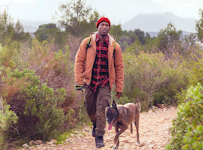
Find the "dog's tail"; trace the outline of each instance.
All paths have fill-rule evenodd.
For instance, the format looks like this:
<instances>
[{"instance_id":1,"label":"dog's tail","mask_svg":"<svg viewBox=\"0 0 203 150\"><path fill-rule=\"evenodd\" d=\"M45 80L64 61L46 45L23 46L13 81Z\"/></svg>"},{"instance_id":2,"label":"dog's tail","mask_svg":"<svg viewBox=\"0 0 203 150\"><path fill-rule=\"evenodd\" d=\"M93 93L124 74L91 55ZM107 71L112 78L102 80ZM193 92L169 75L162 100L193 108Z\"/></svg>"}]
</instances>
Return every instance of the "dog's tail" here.
<instances>
[{"instance_id":1,"label":"dog's tail","mask_svg":"<svg viewBox=\"0 0 203 150\"><path fill-rule=\"evenodd\" d=\"M140 113L141 109L141 104L139 99L137 99L136 105Z\"/></svg>"}]
</instances>

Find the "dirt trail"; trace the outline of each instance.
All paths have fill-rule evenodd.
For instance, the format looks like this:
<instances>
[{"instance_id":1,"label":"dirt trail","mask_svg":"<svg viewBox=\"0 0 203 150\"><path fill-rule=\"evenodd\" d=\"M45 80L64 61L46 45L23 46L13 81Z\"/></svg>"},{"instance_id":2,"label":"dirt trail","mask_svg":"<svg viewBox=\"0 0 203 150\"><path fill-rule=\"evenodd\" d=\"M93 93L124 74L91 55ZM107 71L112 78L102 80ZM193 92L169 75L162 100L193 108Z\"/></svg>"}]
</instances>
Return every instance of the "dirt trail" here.
<instances>
[{"instance_id":1,"label":"dirt trail","mask_svg":"<svg viewBox=\"0 0 203 150\"><path fill-rule=\"evenodd\" d=\"M133 134L130 134L130 130L128 129L123 133L120 136L120 145L118 149L121 150L149 150L153 149L160 150L164 150L165 145L167 144L171 137L170 134L169 129L172 125L172 119L176 117L177 113L177 109L173 107L166 109L158 109L155 111L143 112L140 116L140 140L141 144L137 144L136 141L136 130L134 124L133 127ZM91 127L85 126L82 130L81 132L75 132L78 134L72 134L73 137L66 140L66 144L64 145L53 145L55 144L49 145L39 145L35 147L30 147L26 149L31 150L96 150L94 139L91 134ZM113 141L115 134L114 128L108 132L106 128L106 133L104 137L105 147L98 149L99 150L112 150L113 142Z\"/></svg>"}]
</instances>

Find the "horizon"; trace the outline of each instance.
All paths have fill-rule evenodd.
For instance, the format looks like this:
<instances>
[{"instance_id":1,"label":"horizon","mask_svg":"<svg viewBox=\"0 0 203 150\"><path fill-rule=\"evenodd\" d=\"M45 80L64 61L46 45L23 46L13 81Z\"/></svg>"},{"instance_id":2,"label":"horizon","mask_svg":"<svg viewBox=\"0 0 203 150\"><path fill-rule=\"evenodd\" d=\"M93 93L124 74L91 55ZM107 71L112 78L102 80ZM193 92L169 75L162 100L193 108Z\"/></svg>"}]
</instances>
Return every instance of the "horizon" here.
<instances>
[{"instance_id":1,"label":"horizon","mask_svg":"<svg viewBox=\"0 0 203 150\"><path fill-rule=\"evenodd\" d=\"M130 21L134 18L141 16L150 15L161 15L169 13L181 18L188 19L193 19L198 20L199 13L199 8L203 8L203 1L199 0L194 0L191 3L190 0L178 0L180 1L172 0L141 0L143 1L135 0L127 0L124 2L120 0L103 0L102 2L99 0L83 0L86 2L86 6L91 6L93 11L95 10L102 16L108 17L110 20L112 25L116 25L121 24L122 26ZM21 24L25 26L29 26L34 27L33 31L40 25L50 23L57 23L57 17L54 21L53 17L55 12L59 12L58 10L59 4L63 4L71 1L69 0L12 0L1 0L0 5L0 13L6 9L9 15L13 18L14 22L20 19ZM195 32L194 26L190 31L186 30L185 32ZM183 29L188 25L186 23L185 25L181 25ZM144 31L147 32L158 32L156 31ZM112 9L114 5L116 9ZM155 25L152 26L155 28ZM195 22L191 24L195 24ZM122 5L118 4L121 3Z\"/></svg>"},{"instance_id":2,"label":"horizon","mask_svg":"<svg viewBox=\"0 0 203 150\"><path fill-rule=\"evenodd\" d=\"M170 12L174 14L179 17L187 18L191 18L198 19L198 12L199 8L203 8L203 1L199 0L193 0L192 2L189 0L145 0L140 1L138 0L127 0L124 2L120 0L102 0L102 4L100 0L85 0L87 6L91 6L93 10L96 10L101 16L103 15L107 17L111 20L112 24L119 24L119 23L123 24L125 23L134 17L140 14L163 13ZM4 11L6 8L10 16L16 20L42 21L46 21L53 22L53 16L56 11L58 11L59 4L62 3L70 2L70 0L14 0L1 0L0 5L0 12ZM114 7L117 9L112 9Z\"/></svg>"}]
</instances>

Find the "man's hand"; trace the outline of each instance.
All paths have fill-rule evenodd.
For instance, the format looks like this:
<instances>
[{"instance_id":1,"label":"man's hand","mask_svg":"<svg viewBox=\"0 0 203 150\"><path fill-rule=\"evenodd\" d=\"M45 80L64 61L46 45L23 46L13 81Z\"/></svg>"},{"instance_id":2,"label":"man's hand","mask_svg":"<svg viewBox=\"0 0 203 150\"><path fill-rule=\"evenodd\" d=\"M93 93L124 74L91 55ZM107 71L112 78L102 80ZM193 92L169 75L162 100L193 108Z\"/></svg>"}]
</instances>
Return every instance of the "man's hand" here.
<instances>
[{"instance_id":1,"label":"man's hand","mask_svg":"<svg viewBox=\"0 0 203 150\"><path fill-rule=\"evenodd\" d=\"M115 95L117 99L119 99L122 93L121 92L117 92L117 94Z\"/></svg>"}]
</instances>

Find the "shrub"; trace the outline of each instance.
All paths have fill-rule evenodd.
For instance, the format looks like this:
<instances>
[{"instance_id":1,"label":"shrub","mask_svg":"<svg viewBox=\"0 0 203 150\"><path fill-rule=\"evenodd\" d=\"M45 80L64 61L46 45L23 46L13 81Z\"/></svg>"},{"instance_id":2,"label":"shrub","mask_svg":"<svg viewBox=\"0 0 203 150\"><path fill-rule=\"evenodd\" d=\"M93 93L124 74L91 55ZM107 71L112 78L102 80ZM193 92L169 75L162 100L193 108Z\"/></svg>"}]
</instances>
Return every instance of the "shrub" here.
<instances>
[{"instance_id":1,"label":"shrub","mask_svg":"<svg viewBox=\"0 0 203 150\"><path fill-rule=\"evenodd\" d=\"M81 99L76 95L73 86L73 64L70 60L69 46L66 46L66 53L59 49L56 53L53 43L47 43L45 40L41 43L34 39L32 40L32 48L30 48L25 45L21 45L20 43L14 42L10 45L0 46L0 68L0 94L11 107L11 108L17 115L20 118L15 126L16 130L12 129L10 130L10 142L17 140L21 138L25 140L37 139L41 139L43 140L54 137L74 126L78 118L79 110L78 110Z\"/></svg>"},{"instance_id":2,"label":"shrub","mask_svg":"<svg viewBox=\"0 0 203 150\"><path fill-rule=\"evenodd\" d=\"M167 150L185 149L189 150L194 149L201 150L203 147L203 115L202 117L203 111L203 96L202 91L203 93L203 88L199 82L196 87L191 86L187 91L186 101L180 105L178 106L179 110L177 119L173 119L173 126L171 129L172 138L170 142L166 147Z\"/></svg>"},{"instance_id":3,"label":"shrub","mask_svg":"<svg viewBox=\"0 0 203 150\"><path fill-rule=\"evenodd\" d=\"M34 84L29 85L19 93L23 93L22 94L19 98L23 98L26 102L25 106L24 115L31 118L36 116L36 121L32 129L29 129L34 133L31 133L31 136L35 137L37 139L41 139L45 140L47 139L54 138L59 133L61 133L62 129L61 129L64 124L64 123L68 121L68 119L61 108L61 106L65 99L65 89L56 89L55 91L51 88L48 87L46 83L42 83L44 84Z\"/></svg>"},{"instance_id":4,"label":"shrub","mask_svg":"<svg viewBox=\"0 0 203 150\"><path fill-rule=\"evenodd\" d=\"M11 109L16 113L19 119L15 127L18 131L10 129L10 140L15 140L19 138L26 140L35 139L40 139L45 140L56 137L61 133L67 130L68 122L70 119L70 114L65 115L63 111L62 105L65 100L65 94L66 90L62 88L53 90L55 89L48 87L46 83L41 83L38 76L36 76L34 71L32 71L25 69L22 71L17 70L12 71L8 68L4 68L1 70L3 77L3 87L2 94L7 102L11 105ZM16 89L19 85L19 89L12 94L8 94L8 90L4 89L12 89L11 88Z\"/></svg>"},{"instance_id":5,"label":"shrub","mask_svg":"<svg viewBox=\"0 0 203 150\"><path fill-rule=\"evenodd\" d=\"M9 136L8 131L9 133L9 128L13 126L13 124L16 124L18 119L17 115L11 110L10 109L9 111L10 107L9 105L6 105L2 108L4 109L0 111L0 145L1 149L5 149L4 148L6 149L8 142Z\"/></svg>"},{"instance_id":6,"label":"shrub","mask_svg":"<svg viewBox=\"0 0 203 150\"><path fill-rule=\"evenodd\" d=\"M124 56L124 62L125 76L124 89L123 96L125 96L133 102L133 100L140 99L142 104L143 110L148 109L149 100L154 100L155 104L157 102L166 103L169 105L177 103L176 92L180 90L186 83L185 72L183 68L180 64L181 63L170 60L166 60L164 54L160 53L156 53L152 54L148 53L141 53L137 56L129 52L125 52L123 56Z\"/></svg>"},{"instance_id":7,"label":"shrub","mask_svg":"<svg viewBox=\"0 0 203 150\"><path fill-rule=\"evenodd\" d=\"M181 64L183 66L184 70L181 72L184 72L186 80L188 80L185 82L187 82L185 86L187 88L180 89L182 90L177 93L179 103L183 103L185 101L187 90L190 86L194 86L197 85L198 81L202 86L203 82L203 58L203 54L202 50L198 47L191 49L192 52L194 52L190 54L190 58L189 59L185 59Z\"/></svg>"}]
</instances>

